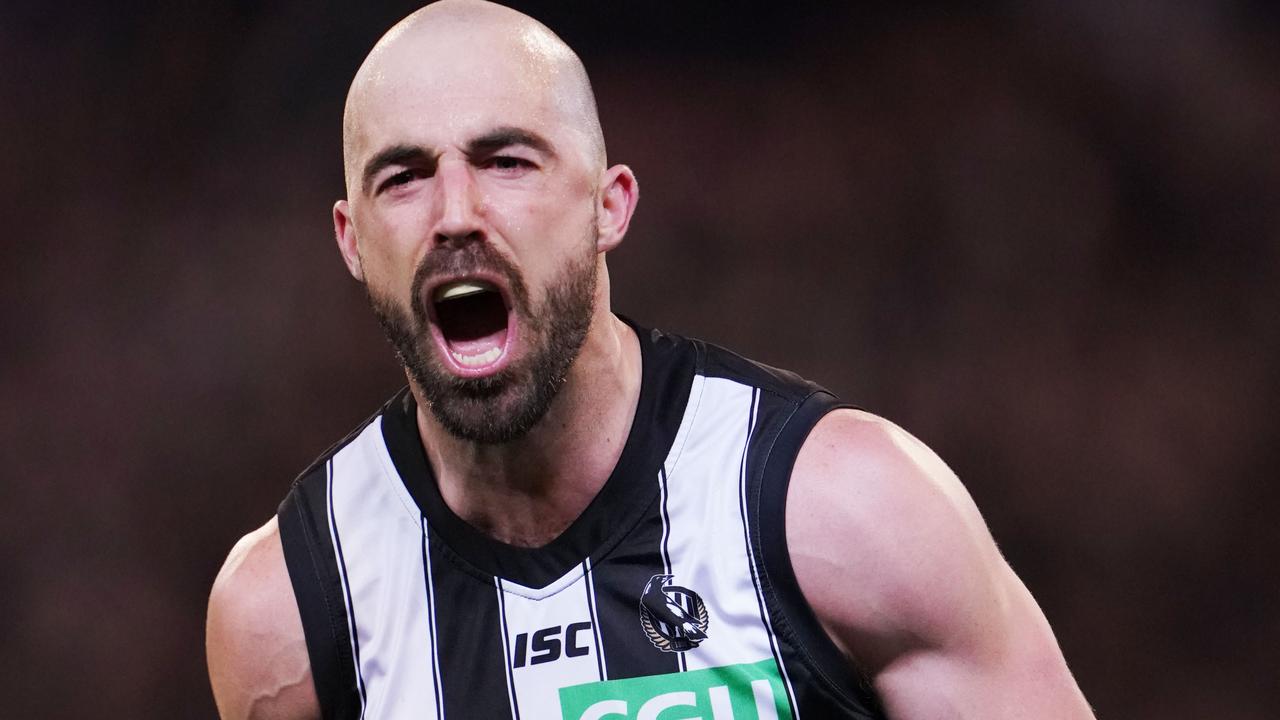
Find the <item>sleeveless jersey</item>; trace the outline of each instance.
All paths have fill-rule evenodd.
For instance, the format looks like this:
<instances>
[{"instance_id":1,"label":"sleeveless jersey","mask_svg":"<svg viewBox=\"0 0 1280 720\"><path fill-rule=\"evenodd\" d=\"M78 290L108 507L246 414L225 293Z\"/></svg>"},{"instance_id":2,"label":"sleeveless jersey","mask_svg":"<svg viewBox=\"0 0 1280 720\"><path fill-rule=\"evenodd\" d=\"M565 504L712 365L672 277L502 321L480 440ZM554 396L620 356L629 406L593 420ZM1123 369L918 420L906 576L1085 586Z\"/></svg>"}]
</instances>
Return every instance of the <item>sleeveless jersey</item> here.
<instances>
[{"instance_id":1,"label":"sleeveless jersey","mask_svg":"<svg viewBox=\"0 0 1280 720\"><path fill-rule=\"evenodd\" d=\"M614 472L584 512L552 543L533 550L497 542L453 514L439 494L417 432L415 398L405 389L298 478L277 513L285 558L302 620L315 685L325 719L588 720L802 720L885 717L867 683L852 673L799 592L785 543L784 510L788 480L798 449L815 422L839 404L832 395L790 373L757 364L700 341L636 328L642 351L642 382L634 422Z\"/></svg>"}]
</instances>

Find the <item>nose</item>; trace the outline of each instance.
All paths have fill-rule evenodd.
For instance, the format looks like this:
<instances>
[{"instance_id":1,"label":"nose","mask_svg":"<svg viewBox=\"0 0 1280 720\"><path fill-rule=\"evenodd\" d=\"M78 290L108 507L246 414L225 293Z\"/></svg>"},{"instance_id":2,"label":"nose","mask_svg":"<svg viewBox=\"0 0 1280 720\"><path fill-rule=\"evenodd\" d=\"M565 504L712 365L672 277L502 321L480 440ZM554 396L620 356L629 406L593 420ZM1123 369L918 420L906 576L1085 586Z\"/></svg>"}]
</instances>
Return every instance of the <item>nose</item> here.
<instances>
[{"instance_id":1,"label":"nose","mask_svg":"<svg viewBox=\"0 0 1280 720\"><path fill-rule=\"evenodd\" d=\"M435 201L438 212L432 234L435 242L442 244L459 244L480 239L483 235L482 224L483 208L471 167L466 161L443 160L437 168Z\"/></svg>"}]
</instances>

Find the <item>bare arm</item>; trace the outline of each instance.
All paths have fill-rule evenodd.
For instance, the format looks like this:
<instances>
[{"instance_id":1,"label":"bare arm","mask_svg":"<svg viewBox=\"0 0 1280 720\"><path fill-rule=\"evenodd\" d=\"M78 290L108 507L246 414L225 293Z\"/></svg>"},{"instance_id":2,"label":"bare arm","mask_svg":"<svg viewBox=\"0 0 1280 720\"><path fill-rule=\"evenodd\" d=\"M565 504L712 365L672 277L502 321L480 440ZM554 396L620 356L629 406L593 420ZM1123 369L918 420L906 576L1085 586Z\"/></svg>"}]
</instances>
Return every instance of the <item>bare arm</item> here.
<instances>
[{"instance_id":1,"label":"bare arm","mask_svg":"<svg viewBox=\"0 0 1280 720\"><path fill-rule=\"evenodd\" d=\"M896 720L934 720L948 718L1087 720L1094 717L1071 675L1046 619L1029 592L1001 557L980 514L957 478L934 453L900 428L867 413L841 409L822 419L802 448L793 472L786 514L788 545L800 587L829 634L849 659L869 674L890 716Z\"/></svg>"},{"instance_id":2,"label":"bare arm","mask_svg":"<svg viewBox=\"0 0 1280 720\"><path fill-rule=\"evenodd\" d=\"M275 517L262 527L241 539L230 553L214 584L209 603L207 625L207 657L212 687L220 716L225 720L320 720L320 709L313 684L301 621L286 567Z\"/></svg>"}]
</instances>

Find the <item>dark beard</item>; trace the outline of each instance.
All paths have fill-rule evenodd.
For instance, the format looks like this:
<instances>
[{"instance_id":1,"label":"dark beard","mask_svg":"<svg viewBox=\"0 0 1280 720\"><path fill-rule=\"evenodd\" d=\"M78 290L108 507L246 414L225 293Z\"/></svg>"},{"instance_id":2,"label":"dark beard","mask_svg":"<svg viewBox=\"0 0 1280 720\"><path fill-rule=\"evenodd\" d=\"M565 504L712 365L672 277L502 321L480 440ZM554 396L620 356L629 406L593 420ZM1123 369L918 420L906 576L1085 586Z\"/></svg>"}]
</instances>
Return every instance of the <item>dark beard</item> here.
<instances>
[{"instance_id":1,"label":"dark beard","mask_svg":"<svg viewBox=\"0 0 1280 720\"><path fill-rule=\"evenodd\" d=\"M482 243L472 243L456 250L442 246L426 255L415 273L410 312L365 288L374 312L406 371L423 394L434 416L447 431L460 439L483 444L503 444L523 437L542 419L567 378L568 371L584 344L593 313L596 284L594 241L588 254L567 264L561 274L548 287L542 306L534 314L523 279L505 258ZM434 344L427 329L427 314L421 290L428 279L443 272L463 273L483 269L499 273L506 279L521 342L529 349L523 357L492 376L460 379L444 369L434 355Z\"/></svg>"}]
</instances>

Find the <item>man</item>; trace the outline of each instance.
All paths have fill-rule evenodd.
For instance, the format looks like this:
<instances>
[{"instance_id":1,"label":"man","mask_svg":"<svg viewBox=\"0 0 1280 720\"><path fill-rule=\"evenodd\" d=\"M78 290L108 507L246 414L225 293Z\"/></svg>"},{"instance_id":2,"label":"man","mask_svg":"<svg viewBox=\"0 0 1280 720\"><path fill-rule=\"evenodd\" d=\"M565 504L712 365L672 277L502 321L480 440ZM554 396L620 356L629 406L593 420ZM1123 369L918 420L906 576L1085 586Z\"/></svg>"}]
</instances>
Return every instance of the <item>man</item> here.
<instances>
[{"instance_id":1,"label":"man","mask_svg":"<svg viewBox=\"0 0 1280 720\"><path fill-rule=\"evenodd\" d=\"M444 0L412 14L382 38L355 76L343 120L347 196L333 210L337 244L405 365L409 387L301 475L275 518L237 543L213 587L208 618L208 667L223 718L790 718L1091 718L1039 608L1000 556L974 505L950 470L917 440L882 419L841 405L814 385L696 341L639 328L611 314L606 254L623 240L639 193L627 166L609 165L590 87L579 59L549 29L509 9L473 0Z\"/></svg>"}]
</instances>

